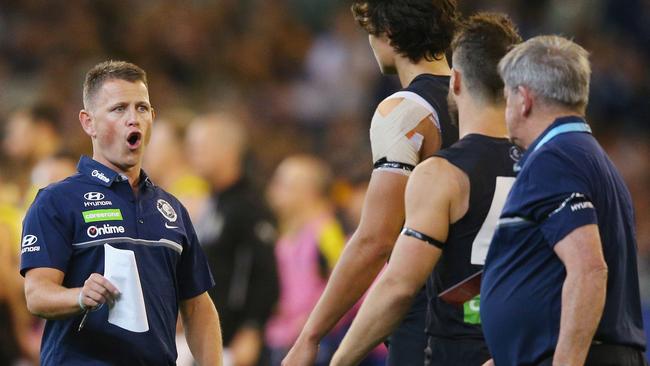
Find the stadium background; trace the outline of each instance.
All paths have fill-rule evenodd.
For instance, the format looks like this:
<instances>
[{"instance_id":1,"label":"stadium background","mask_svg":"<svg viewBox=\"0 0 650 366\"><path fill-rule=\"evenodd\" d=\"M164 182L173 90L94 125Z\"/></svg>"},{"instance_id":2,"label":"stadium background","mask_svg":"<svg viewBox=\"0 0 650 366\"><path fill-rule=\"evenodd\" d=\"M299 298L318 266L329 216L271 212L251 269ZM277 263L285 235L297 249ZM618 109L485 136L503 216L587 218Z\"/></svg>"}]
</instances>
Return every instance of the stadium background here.
<instances>
[{"instance_id":1,"label":"stadium background","mask_svg":"<svg viewBox=\"0 0 650 366\"><path fill-rule=\"evenodd\" d=\"M149 73L151 99L160 119L226 109L236 115L250 132L257 184L263 189L277 164L286 156L303 151L322 157L331 165L336 177L332 198L341 213L350 208L352 192L367 179L372 165L367 130L376 103L399 87L396 78L380 76L365 35L354 23L346 1L306 0L83 1L5 0L0 3L0 121L4 147L0 152L0 194L2 225L17 224L16 213L24 209L29 192L30 166L10 156L7 146L38 144L40 136L8 134L7 121L16 108L42 103L54 106L60 115L66 149L76 154L90 153L90 143L79 127L77 114L81 106L81 87L84 73L94 64L105 59L124 59L140 65ZM644 311L650 315L650 124L650 73L646 70L650 60L650 0L477 0L459 1L463 15L479 10L503 11L511 16L525 38L544 33L558 33L573 38L590 51L593 72L588 118L598 138L624 176L635 202ZM14 228L4 229L3 245L17 247ZM8 280L9 271L1 271L0 284ZM354 227L353 219L346 221L348 230Z\"/></svg>"}]
</instances>

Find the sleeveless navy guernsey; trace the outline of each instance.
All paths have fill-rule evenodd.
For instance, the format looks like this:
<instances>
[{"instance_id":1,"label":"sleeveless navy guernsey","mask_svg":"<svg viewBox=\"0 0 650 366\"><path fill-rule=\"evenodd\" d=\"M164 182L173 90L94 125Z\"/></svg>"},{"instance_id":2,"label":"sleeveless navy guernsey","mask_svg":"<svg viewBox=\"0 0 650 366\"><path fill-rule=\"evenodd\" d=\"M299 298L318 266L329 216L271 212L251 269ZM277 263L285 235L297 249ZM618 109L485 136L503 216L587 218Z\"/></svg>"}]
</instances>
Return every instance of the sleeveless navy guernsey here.
<instances>
[{"instance_id":1,"label":"sleeveless navy guernsey","mask_svg":"<svg viewBox=\"0 0 650 366\"><path fill-rule=\"evenodd\" d=\"M449 228L449 232L443 252L427 284L427 291L429 302L427 333L436 337L455 338L483 338L480 325L465 319L464 309L448 304L437 297L439 293L460 282L480 270L483 266L471 264L470 259L474 240L485 221L491 206L496 188L497 177L516 177L513 168L520 151L505 138L496 138L475 134L469 134L448 149L442 150L433 155L446 160L464 172L469 177L470 187L469 207L466 214Z\"/></svg>"}]
</instances>

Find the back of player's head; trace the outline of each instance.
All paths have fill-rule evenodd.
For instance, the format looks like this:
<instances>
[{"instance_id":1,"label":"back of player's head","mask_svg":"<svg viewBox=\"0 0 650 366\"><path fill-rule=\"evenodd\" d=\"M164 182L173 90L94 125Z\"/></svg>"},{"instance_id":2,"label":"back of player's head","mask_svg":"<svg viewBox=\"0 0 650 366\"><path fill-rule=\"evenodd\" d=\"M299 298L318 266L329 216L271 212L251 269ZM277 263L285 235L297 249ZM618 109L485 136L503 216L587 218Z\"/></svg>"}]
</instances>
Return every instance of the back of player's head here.
<instances>
[{"instance_id":1,"label":"back of player's head","mask_svg":"<svg viewBox=\"0 0 650 366\"><path fill-rule=\"evenodd\" d=\"M458 14L455 0L353 0L351 9L357 22L369 33L375 35L386 34L395 50L412 61L417 62L424 58L430 61L442 55L448 49L457 25Z\"/></svg>"},{"instance_id":2,"label":"back of player's head","mask_svg":"<svg viewBox=\"0 0 650 366\"><path fill-rule=\"evenodd\" d=\"M105 82L111 80L123 80L131 82L141 81L147 87L147 78L146 73L143 69L136 65L125 61L115 61L109 60L95 65L92 69L87 72L83 87L83 98L84 108L89 108L91 104L92 99Z\"/></svg>"},{"instance_id":3,"label":"back of player's head","mask_svg":"<svg viewBox=\"0 0 650 366\"><path fill-rule=\"evenodd\" d=\"M507 88L515 89L519 86L525 86L544 102L553 104L577 110L583 112L588 103L591 68L588 58L589 54L584 48L568 39L558 36L536 36L514 48L499 62L499 71Z\"/></svg>"},{"instance_id":4,"label":"back of player's head","mask_svg":"<svg viewBox=\"0 0 650 366\"><path fill-rule=\"evenodd\" d=\"M498 72L498 63L505 54L522 40L514 24L506 15L497 13L478 13L465 20L461 25L452 42L453 60L454 67L462 73L464 84L473 95L483 99L489 103L497 103L503 101L503 82Z\"/></svg>"}]
</instances>

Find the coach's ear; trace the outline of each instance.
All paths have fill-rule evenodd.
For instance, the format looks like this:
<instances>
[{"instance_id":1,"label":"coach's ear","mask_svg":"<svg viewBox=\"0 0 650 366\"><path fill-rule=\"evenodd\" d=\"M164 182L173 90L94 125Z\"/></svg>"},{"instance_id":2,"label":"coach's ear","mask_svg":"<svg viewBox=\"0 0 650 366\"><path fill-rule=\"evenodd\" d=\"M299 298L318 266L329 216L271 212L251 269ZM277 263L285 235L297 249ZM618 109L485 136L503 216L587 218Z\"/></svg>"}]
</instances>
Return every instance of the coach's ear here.
<instances>
[{"instance_id":1,"label":"coach's ear","mask_svg":"<svg viewBox=\"0 0 650 366\"><path fill-rule=\"evenodd\" d=\"M86 134L92 138L96 138L96 130L94 125L94 121L90 112L89 112L84 109L82 109L79 113L79 120L83 129Z\"/></svg>"},{"instance_id":2,"label":"coach's ear","mask_svg":"<svg viewBox=\"0 0 650 366\"><path fill-rule=\"evenodd\" d=\"M526 87L519 85L518 88L518 92L521 97L521 102L520 107L522 116L527 117L531 114L533 107L533 102L534 96L532 91Z\"/></svg>"},{"instance_id":3,"label":"coach's ear","mask_svg":"<svg viewBox=\"0 0 650 366\"><path fill-rule=\"evenodd\" d=\"M450 91L452 91L454 95L458 95L460 93L461 87L461 80L462 76L460 72L452 67L451 72L450 83L449 87Z\"/></svg>"}]
</instances>

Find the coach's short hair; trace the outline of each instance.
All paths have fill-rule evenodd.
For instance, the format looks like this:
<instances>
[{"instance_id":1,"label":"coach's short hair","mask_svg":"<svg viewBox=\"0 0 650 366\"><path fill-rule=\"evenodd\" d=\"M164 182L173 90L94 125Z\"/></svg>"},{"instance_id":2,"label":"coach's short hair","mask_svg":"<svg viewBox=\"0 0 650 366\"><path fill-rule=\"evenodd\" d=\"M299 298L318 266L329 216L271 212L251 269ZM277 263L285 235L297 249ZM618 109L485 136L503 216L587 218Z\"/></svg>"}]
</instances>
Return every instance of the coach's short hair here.
<instances>
[{"instance_id":1,"label":"coach's short hair","mask_svg":"<svg viewBox=\"0 0 650 366\"><path fill-rule=\"evenodd\" d=\"M453 54L453 63L455 68L462 72L464 84L471 93L489 103L503 102L503 91L504 85L497 68L499 62L509 50L522 41L513 22L505 14L495 13L479 13L470 17L462 23L452 42L451 47Z\"/></svg>"},{"instance_id":2,"label":"coach's short hair","mask_svg":"<svg viewBox=\"0 0 650 366\"><path fill-rule=\"evenodd\" d=\"M456 29L459 16L457 9L456 0L353 0L351 8L353 15L361 27L371 34L377 36L385 33L396 51L414 62L424 59L431 61L448 50L454 33Z\"/></svg>"},{"instance_id":3,"label":"coach's short hair","mask_svg":"<svg viewBox=\"0 0 650 366\"><path fill-rule=\"evenodd\" d=\"M91 100L106 81L118 79L133 82L139 81L143 82L145 86L148 86L146 73L143 69L136 65L125 61L116 61L110 60L98 64L88 71L86 75L83 87L83 98L84 108L88 108L91 104Z\"/></svg>"},{"instance_id":4,"label":"coach's short hair","mask_svg":"<svg viewBox=\"0 0 650 366\"><path fill-rule=\"evenodd\" d=\"M563 37L551 35L534 37L512 49L499 63L499 71L507 88L515 88L519 86L526 86L546 102L584 111L588 103L591 69L587 51L579 45Z\"/></svg>"}]
</instances>

